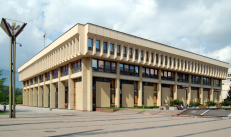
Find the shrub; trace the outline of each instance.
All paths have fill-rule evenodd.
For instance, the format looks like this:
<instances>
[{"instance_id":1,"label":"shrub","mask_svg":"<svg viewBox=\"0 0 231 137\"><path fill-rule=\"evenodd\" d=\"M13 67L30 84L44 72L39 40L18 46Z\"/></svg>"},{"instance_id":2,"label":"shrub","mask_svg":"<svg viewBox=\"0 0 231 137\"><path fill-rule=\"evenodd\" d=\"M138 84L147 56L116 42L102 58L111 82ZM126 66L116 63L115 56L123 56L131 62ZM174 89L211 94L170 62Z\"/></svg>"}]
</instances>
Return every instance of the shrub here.
<instances>
[{"instance_id":1,"label":"shrub","mask_svg":"<svg viewBox=\"0 0 231 137\"><path fill-rule=\"evenodd\" d=\"M207 104L205 105L210 106L215 106L217 103L213 101L209 101L205 103Z\"/></svg>"},{"instance_id":2,"label":"shrub","mask_svg":"<svg viewBox=\"0 0 231 137\"><path fill-rule=\"evenodd\" d=\"M189 105L190 107L193 106L200 106L202 104L198 101L199 102L195 102L191 101Z\"/></svg>"},{"instance_id":3,"label":"shrub","mask_svg":"<svg viewBox=\"0 0 231 137\"><path fill-rule=\"evenodd\" d=\"M176 100L170 101L170 106L181 105L183 105L183 101L181 101L177 99Z\"/></svg>"}]
</instances>

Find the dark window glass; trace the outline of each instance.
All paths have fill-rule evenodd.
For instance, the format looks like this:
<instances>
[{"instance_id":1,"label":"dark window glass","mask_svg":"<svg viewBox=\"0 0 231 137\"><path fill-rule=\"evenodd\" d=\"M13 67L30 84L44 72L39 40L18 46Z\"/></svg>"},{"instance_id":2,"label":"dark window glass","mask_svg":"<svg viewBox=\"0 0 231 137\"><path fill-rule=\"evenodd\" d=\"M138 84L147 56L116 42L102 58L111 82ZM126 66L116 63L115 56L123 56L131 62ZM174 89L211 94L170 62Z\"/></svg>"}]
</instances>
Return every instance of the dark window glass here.
<instances>
[{"instance_id":1,"label":"dark window glass","mask_svg":"<svg viewBox=\"0 0 231 137\"><path fill-rule=\"evenodd\" d=\"M114 54L114 44L110 44L110 50L111 54Z\"/></svg>"},{"instance_id":2,"label":"dark window glass","mask_svg":"<svg viewBox=\"0 0 231 137\"><path fill-rule=\"evenodd\" d=\"M120 56L120 45L117 45L117 56Z\"/></svg>"},{"instance_id":3,"label":"dark window glass","mask_svg":"<svg viewBox=\"0 0 231 137\"><path fill-rule=\"evenodd\" d=\"M150 77L150 75L149 68L146 68L146 77Z\"/></svg>"},{"instance_id":4,"label":"dark window glass","mask_svg":"<svg viewBox=\"0 0 231 137\"><path fill-rule=\"evenodd\" d=\"M131 59L132 57L132 48L129 49L129 55Z\"/></svg>"},{"instance_id":5,"label":"dark window glass","mask_svg":"<svg viewBox=\"0 0 231 137\"><path fill-rule=\"evenodd\" d=\"M92 59L92 69L93 71L97 71L97 60L96 59Z\"/></svg>"},{"instance_id":6,"label":"dark window glass","mask_svg":"<svg viewBox=\"0 0 231 137\"><path fill-rule=\"evenodd\" d=\"M145 77L145 69L146 68L142 67L142 77Z\"/></svg>"},{"instance_id":7,"label":"dark window glass","mask_svg":"<svg viewBox=\"0 0 231 137\"><path fill-rule=\"evenodd\" d=\"M100 50L100 41L96 40L96 51L99 52Z\"/></svg>"},{"instance_id":8,"label":"dark window glass","mask_svg":"<svg viewBox=\"0 0 231 137\"><path fill-rule=\"evenodd\" d=\"M156 64L158 64L158 54L156 54Z\"/></svg>"},{"instance_id":9,"label":"dark window glass","mask_svg":"<svg viewBox=\"0 0 231 137\"><path fill-rule=\"evenodd\" d=\"M116 63L115 62L111 62L111 71L112 73L116 73Z\"/></svg>"},{"instance_id":10,"label":"dark window glass","mask_svg":"<svg viewBox=\"0 0 231 137\"><path fill-rule=\"evenodd\" d=\"M138 51L139 50L135 49L135 59L138 59Z\"/></svg>"},{"instance_id":11,"label":"dark window glass","mask_svg":"<svg viewBox=\"0 0 231 137\"><path fill-rule=\"evenodd\" d=\"M154 69L150 69L150 77L152 78L156 77L154 76L155 72L154 74Z\"/></svg>"},{"instance_id":12,"label":"dark window glass","mask_svg":"<svg viewBox=\"0 0 231 137\"><path fill-rule=\"evenodd\" d=\"M88 49L91 50L92 50L93 44L93 40L92 39L88 39Z\"/></svg>"},{"instance_id":13,"label":"dark window glass","mask_svg":"<svg viewBox=\"0 0 231 137\"><path fill-rule=\"evenodd\" d=\"M120 74L123 74L124 69L123 68L123 64L120 64Z\"/></svg>"},{"instance_id":14,"label":"dark window glass","mask_svg":"<svg viewBox=\"0 0 231 137\"><path fill-rule=\"evenodd\" d=\"M129 65L125 64L124 65L124 74L129 75Z\"/></svg>"},{"instance_id":15,"label":"dark window glass","mask_svg":"<svg viewBox=\"0 0 231 137\"><path fill-rule=\"evenodd\" d=\"M135 69L133 65L130 65L130 75L135 75L135 70L133 69Z\"/></svg>"},{"instance_id":16,"label":"dark window glass","mask_svg":"<svg viewBox=\"0 0 231 137\"><path fill-rule=\"evenodd\" d=\"M139 67L137 66L135 66L135 76L139 76Z\"/></svg>"},{"instance_id":17,"label":"dark window glass","mask_svg":"<svg viewBox=\"0 0 231 137\"><path fill-rule=\"evenodd\" d=\"M104 70L104 61L102 60L98 60L98 71L99 71L103 72Z\"/></svg>"},{"instance_id":18,"label":"dark window glass","mask_svg":"<svg viewBox=\"0 0 231 137\"><path fill-rule=\"evenodd\" d=\"M143 51L141 49L140 55L142 61L143 59Z\"/></svg>"},{"instance_id":19,"label":"dark window glass","mask_svg":"<svg viewBox=\"0 0 231 137\"><path fill-rule=\"evenodd\" d=\"M103 47L104 53L107 53L107 42L103 42Z\"/></svg>"},{"instance_id":20,"label":"dark window glass","mask_svg":"<svg viewBox=\"0 0 231 137\"><path fill-rule=\"evenodd\" d=\"M109 61L105 61L105 72L109 72L110 74L110 67L111 69L110 62Z\"/></svg>"},{"instance_id":21,"label":"dark window glass","mask_svg":"<svg viewBox=\"0 0 231 137\"><path fill-rule=\"evenodd\" d=\"M126 57L126 47L123 47L123 56Z\"/></svg>"},{"instance_id":22,"label":"dark window glass","mask_svg":"<svg viewBox=\"0 0 231 137\"><path fill-rule=\"evenodd\" d=\"M167 56L165 56L165 65L167 65Z\"/></svg>"}]
</instances>

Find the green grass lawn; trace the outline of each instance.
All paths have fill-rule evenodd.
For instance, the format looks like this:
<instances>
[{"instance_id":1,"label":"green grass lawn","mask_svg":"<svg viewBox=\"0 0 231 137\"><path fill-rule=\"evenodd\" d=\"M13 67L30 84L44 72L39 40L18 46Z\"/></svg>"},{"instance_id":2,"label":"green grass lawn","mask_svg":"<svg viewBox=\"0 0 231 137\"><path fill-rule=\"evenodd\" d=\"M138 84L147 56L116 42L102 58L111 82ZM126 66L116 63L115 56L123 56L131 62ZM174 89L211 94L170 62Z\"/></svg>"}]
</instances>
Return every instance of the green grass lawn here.
<instances>
[{"instance_id":1,"label":"green grass lawn","mask_svg":"<svg viewBox=\"0 0 231 137\"><path fill-rule=\"evenodd\" d=\"M104 109L108 109L121 110L126 110L128 108L117 108L112 107L108 108L101 108Z\"/></svg>"},{"instance_id":2,"label":"green grass lawn","mask_svg":"<svg viewBox=\"0 0 231 137\"><path fill-rule=\"evenodd\" d=\"M1 111L0 110L0 115L8 115L8 113Z\"/></svg>"},{"instance_id":3,"label":"green grass lawn","mask_svg":"<svg viewBox=\"0 0 231 137\"><path fill-rule=\"evenodd\" d=\"M133 107L123 108L119 108L111 107L109 108L101 108L104 109L108 109L121 110L134 109L154 109L150 107L143 107L145 108L141 107ZM155 108L160 108L156 106L155 106Z\"/></svg>"}]
</instances>

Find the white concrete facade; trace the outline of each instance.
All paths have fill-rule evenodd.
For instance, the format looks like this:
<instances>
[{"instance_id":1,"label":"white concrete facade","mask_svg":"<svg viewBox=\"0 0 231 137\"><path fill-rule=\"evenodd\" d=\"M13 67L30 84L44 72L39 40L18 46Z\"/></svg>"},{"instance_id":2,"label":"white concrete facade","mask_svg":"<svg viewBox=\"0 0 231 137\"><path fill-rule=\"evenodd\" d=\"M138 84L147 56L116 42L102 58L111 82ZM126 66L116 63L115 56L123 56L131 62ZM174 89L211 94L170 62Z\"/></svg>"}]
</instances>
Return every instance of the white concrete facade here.
<instances>
[{"instance_id":1,"label":"white concrete facade","mask_svg":"<svg viewBox=\"0 0 231 137\"><path fill-rule=\"evenodd\" d=\"M20 81L24 82L23 87L26 93L23 104L27 106L31 93L35 88L34 95L44 96L44 103L43 107L49 107L47 103L47 99L50 95L50 107L54 107L56 102L58 102L58 108L62 109L65 108L65 98L60 96L65 96L66 89L69 94L68 107L70 109L74 109L74 105L73 101L77 98L76 103L80 100L79 104L76 104L80 110L87 111L92 111L92 81L93 77L101 77L115 79L116 84L115 93L115 103L119 108L119 99L118 95L119 90L120 80L125 80L138 81L138 105L142 106L142 82L151 82L157 84L157 105L163 105L161 102L161 84L168 84L173 85L174 98L177 98L177 85L186 86L189 88L189 92L191 95L191 87L195 87L200 88L200 92L202 92L204 88L209 88L212 93L214 89L221 90L221 86L217 87L213 87L213 80L216 79L220 81L227 78L227 71L230 64L217 60L213 59L193 53L141 38L113 30L92 24L88 23L84 25L78 23L70 29L47 47L32 58L18 69ZM98 59L116 62L117 66L116 74L99 72L93 72L92 63L92 59ZM139 76L137 77L120 75L119 63L125 63L139 66ZM153 79L142 77L142 67L146 67L156 69L158 70L158 79ZM161 79L161 70L175 72L175 80L171 81ZM82 71L73 74L72 63L81 59L82 61ZM177 82L177 73L189 74L189 82L187 83ZM201 79L199 84L191 84L191 75L200 76ZM64 67L65 65L69 65L68 70L69 68L68 74L63 75L61 67ZM210 85L203 85L203 77L210 78ZM72 82L78 78L82 78L82 82L77 84ZM91 48L88 47L88 39L92 39L93 43ZM78 88L73 86L81 84L81 91L75 92ZM99 50L96 50L96 41L99 41ZM73 98L73 94L81 95L81 99L79 97ZM106 53L104 50L104 42L107 42ZM112 55L110 43L114 45ZM55 74L54 70L57 70L57 78L54 78ZM50 80L46 79L48 72L50 76ZM41 102L39 102L33 106L39 105L41 108ZM43 82L41 82L41 74L43 77ZM190 95L187 102L191 101ZM58 96L56 99L55 96L58 91ZM31 84L31 79L33 79L33 84ZM203 93L200 94L203 99ZM38 79L36 83L34 79ZM117 51L117 44L119 48ZM57 87L54 86L56 83Z\"/></svg>"}]
</instances>

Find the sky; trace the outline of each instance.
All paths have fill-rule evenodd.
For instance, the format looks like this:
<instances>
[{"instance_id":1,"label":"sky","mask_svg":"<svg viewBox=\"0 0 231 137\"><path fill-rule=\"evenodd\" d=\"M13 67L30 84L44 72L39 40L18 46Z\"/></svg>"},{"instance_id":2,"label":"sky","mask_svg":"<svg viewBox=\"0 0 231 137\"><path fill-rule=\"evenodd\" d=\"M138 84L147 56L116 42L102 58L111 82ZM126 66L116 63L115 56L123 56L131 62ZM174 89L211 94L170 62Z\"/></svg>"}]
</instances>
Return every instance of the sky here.
<instances>
[{"instance_id":1,"label":"sky","mask_svg":"<svg viewBox=\"0 0 231 137\"><path fill-rule=\"evenodd\" d=\"M22 43L22 48L17 45L16 58L16 70L44 48L44 41L43 34L46 33L45 46L47 46L73 26L78 23L85 24L89 22L98 25L140 37L192 52L229 63L231 65L231 7L231 0L225 0L214 1L208 0L183 0L125 0L71 0L0 0L0 17L26 22L27 24L23 31L17 38L17 43ZM3 77L8 77L9 73L9 46L10 40L7 34L0 28L0 69L3 69ZM22 88L22 84L18 79L18 72L16 75L16 87ZM3 84L8 85L9 81L8 80Z\"/></svg>"}]
</instances>

